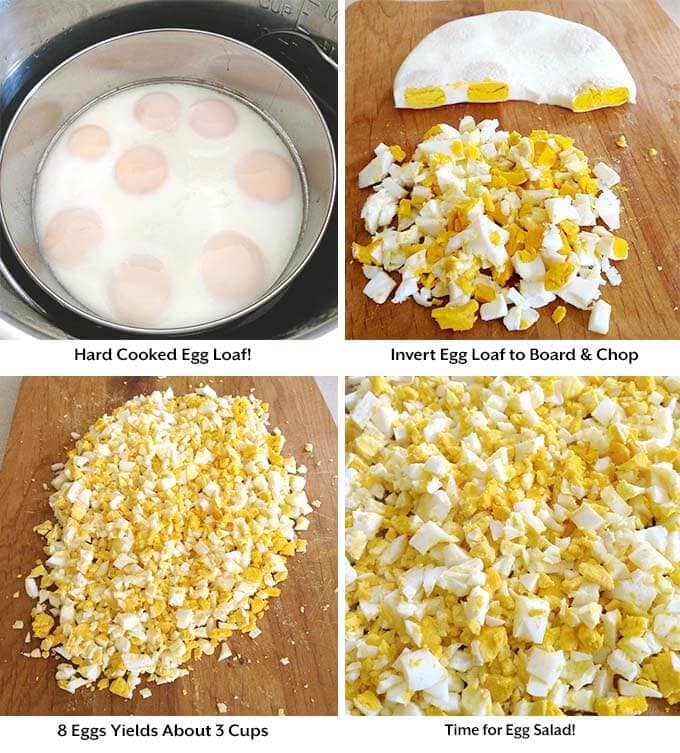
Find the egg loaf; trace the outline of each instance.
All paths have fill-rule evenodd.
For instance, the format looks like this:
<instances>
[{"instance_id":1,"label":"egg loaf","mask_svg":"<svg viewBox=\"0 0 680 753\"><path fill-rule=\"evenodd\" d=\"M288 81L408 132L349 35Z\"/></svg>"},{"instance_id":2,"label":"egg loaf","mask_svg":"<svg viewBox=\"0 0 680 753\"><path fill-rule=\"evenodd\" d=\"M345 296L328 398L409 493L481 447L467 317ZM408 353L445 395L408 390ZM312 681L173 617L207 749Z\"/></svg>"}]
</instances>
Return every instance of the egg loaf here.
<instances>
[{"instance_id":1,"label":"egg loaf","mask_svg":"<svg viewBox=\"0 0 680 753\"><path fill-rule=\"evenodd\" d=\"M579 112L636 102L636 85L625 63L616 49L604 36L590 27L551 15L529 11L504 11L460 18L445 24L432 31L412 50L400 66L394 81L394 101L396 107L418 109L462 102L498 102L508 100L521 100L561 106Z\"/></svg>"}]
</instances>

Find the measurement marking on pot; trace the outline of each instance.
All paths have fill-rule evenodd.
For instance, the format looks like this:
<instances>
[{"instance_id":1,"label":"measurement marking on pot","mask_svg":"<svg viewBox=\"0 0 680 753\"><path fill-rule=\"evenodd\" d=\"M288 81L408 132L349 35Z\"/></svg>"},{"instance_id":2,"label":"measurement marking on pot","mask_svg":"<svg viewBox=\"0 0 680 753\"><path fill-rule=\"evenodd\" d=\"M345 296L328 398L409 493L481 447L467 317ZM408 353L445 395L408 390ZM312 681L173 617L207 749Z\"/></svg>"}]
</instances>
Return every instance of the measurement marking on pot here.
<instances>
[{"instance_id":1,"label":"measurement marking on pot","mask_svg":"<svg viewBox=\"0 0 680 753\"><path fill-rule=\"evenodd\" d=\"M337 25L337 19L338 7L337 3L327 3L323 4L318 0L303 0L297 22L297 26L302 26L301 19L302 15L308 17L315 15L321 15L323 20ZM311 8L307 6L312 6Z\"/></svg>"},{"instance_id":2,"label":"measurement marking on pot","mask_svg":"<svg viewBox=\"0 0 680 753\"><path fill-rule=\"evenodd\" d=\"M337 24L338 4L328 3L325 8L324 15L325 19L329 21L334 24Z\"/></svg>"},{"instance_id":3,"label":"measurement marking on pot","mask_svg":"<svg viewBox=\"0 0 680 753\"><path fill-rule=\"evenodd\" d=\"M303 0L300 12L300 15L309 15L316 12L313 10L308 10L307 6L310 5L314 6L317 10L321 7L321 3L317 0Z\"/></svg>"},{"instance_id":4,"label":"measurement marking on pot","mask_svg":"<svg viewBox=\"0 0 680 753\"><path fill-rule=\"evenodd\" d=\"M275 15L284 17L285 16L291 16L293 12L293 6L281 0L258 0L259 7L269 11Z\"/></svg>"}]
</instances>

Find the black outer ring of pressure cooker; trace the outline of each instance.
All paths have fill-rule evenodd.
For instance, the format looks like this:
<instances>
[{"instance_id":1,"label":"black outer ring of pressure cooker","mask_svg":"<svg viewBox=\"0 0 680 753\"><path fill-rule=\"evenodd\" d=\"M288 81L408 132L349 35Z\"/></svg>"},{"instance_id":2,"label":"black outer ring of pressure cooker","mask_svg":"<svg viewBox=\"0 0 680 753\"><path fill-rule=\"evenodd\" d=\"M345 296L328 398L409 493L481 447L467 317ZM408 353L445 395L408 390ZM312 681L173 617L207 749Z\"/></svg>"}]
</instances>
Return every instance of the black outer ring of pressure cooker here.
<instances>
[{"instance_id":1,"label":"black outer ring of pressure cooker","mask_svg":"<svg viewBox=\"0 0 680 753\"><path fill-rule=\"evenodd\" d=\"M293 73L314 99L330 131L337 155L337 72L328 64L323 62L310 43L285 35L263 35L268 31L290 28L289 22L265 9L221 0L160 0L126 6L92 17L69 28L47 41L28 58L14 68L0 88L0 141L21 103L33 87L55 67L81 50L112 37L152 28L186 28L215 32L248 43L271 56ZM338 296L337 263L337 194L332 214L325 233L312 258L295 280L264 306L232 323L186 336L194 338L245 339L284 339L299 336L336 318ZM73 337L84 339L118 338L129 339L129 333L95 324L62 306L33 282L14 254L5 234L1 231L0 252L2 260L17 283L45 313L47 319Z\"/></svg>"}]
</instances>

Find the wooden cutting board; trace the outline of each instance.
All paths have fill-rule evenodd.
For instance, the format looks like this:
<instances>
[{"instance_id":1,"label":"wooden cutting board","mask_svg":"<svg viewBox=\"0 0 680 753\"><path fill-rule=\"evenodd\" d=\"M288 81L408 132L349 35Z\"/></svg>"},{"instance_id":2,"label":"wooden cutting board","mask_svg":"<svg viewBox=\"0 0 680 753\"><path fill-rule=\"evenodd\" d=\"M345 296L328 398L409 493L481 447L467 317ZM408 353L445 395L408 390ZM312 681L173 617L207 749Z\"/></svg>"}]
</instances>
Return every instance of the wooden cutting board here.
<instances>
[{"instance_id":1,"label":"wooden cutting board","mask_svg":"<svg viewBox=\"0 0 680 753\"><path fill-rule=\"evenodd\" d=\"M346 24L346 257L346 333L349 338L373 339L428 338L518 339L603 338L587 331L588 313L568 307L568 317L558 326L548 316L556 304L541 309L541 320L527 332L508 333L501 321L477 322L472 330L464 333L442 332L427 310L410 301L403 304L376 304L360 292L366 282L359 263L351 262L350 245L354 239L365 244L369 238L359 217L369 189L358 190L357 173L371 158L378 142L401 144L409 155L431 125L444 121L455 125L468 113L477 120L498 117L502 128L527 133L537 127L571 136L590 158L591 165L601 160L615 167L628 191L620 194L623 204L621 235L629 241L631 251L628 260L619 264L624 283L618 288L607 286L602 295L613 307L609 338L680 338L680 263L679 121L680 117L680 31L653 0L469 0L454 2L399 2L362 0L348 8ZM542 11L591 26L606 35L623 56L638 86L638 104L577 114L560 107L512 101L496 104L460 104L424 110L394 109L391 85L402 61L420 40L440 25L463 16L510 9ZM623 150L613 143L623 132L630 146ZM650 146L658 150L657 157L648 156Z\"/></svg>"},{"instance_id":2,"label":"wooden cutting board","mask_svg":"<svg viewBox=\"0 0 680 753\"><path fill-rule=\"evenodd\" d=\"M288 715L336 714L337 704L337 443L335 425L312 378L248 377L239 378L139 377L48 377L23 379L0 478L0 602L2 609L0 652L0 714L216 715L218 702L226 703L229 715L277 714L280 708ZM194 662L191 674L167 685L150 685L153 695L145 701L137 694L130 702L106 692L82 689L71 695L58 688L54 677L57 660L26 658L21 653L37 646L37 641L24 645L25 630L11 629L16 619L29 626L32 601L25 594L20 573L25 576L40 555L42 539L31 528L51 516L44 484L52 480L51 464L60 461L72 443L71 432L83 433L97 418L133 396L172 386L177 394L208 383L220 394L248 394L250 389L270 404L272 427L279 426L286 438L285 450L309 467L307 488L310 499L320 499L323 505L310 516L311 524L307 533L308 551L289 560L289 577L283 584L281 597L272 600L270 609L258 623L263 632L256 640L240 635L228 641L237 659L218 662L216 654ZM312 453L304 452L305 443L313 443ZM287 656L291 661L286 667L278 660Z\"/></svg>"}]
</instances>

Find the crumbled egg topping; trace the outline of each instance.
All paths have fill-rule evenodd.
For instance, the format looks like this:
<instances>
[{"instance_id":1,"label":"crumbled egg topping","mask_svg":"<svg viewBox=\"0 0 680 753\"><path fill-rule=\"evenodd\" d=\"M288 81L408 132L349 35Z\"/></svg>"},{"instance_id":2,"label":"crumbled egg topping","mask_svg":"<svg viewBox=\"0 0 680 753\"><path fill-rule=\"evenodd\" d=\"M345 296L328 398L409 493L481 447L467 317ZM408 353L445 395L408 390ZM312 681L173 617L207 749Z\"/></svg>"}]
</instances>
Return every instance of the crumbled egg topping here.
<instances>
[{"instance_id":1,"label":"crumbled egg topping","mask_svg":"<svg viewBox=\"0 0 680 753\"><path fill-rule=\"evenodd\" d=\"M352 257L362 263L368 282L362 292L379 304L391 297L395 304L411 299L430 309L441 329L457 331L470 330L480 316L482 320L501 319L508 330L526 330L539 320L539 310L557 300L587 311L600 306L590 320L589 329L604 335L608 332L611 306L600 298L602 286L622 282L614 263L628 257L628 243L611 232L620 228L620 199L612 189L621 181L617 173L601 161L591 170L586 155L575 146L572 138L535 129L528 136L498 130L498 119L479 122L466 115L457 128L442 123L430 129L408 162L401 146L377 145L374 158L359 174L359 187L374 186L360 213L372 240L366 245L352 244ZM400 276L399 286L391 275L394 271Z\"/></svg>"},{"instance_id":2,"label":"crumbled egg topping","mask_svg":"<svg viewBox=\"0 0 680 753\"><path fill-rule=\"evenodd\" d=\"M422 714L478 715L592 713L602 715L643 713L649 697L680 703L680 379L566 377L526 378L374 378L350 379L346 403L346 684L348 712L363 715Z\"/></svg>"},{"instance_id":3,"label":"crumbled egg topping","mask_svg":"<svg viewBox=\"0 0 680 753\"><path fill-rule=\"evenodd\" d=\"M268 405L253 397L220 397L207 385L190 394L174 397L172 390L136 397L97 421L69 452L65 465L57 464L50 505L57 520L48 520L34 529L46 538L46 561L39 561L25 580L27 594L38 601L32 612L33 636L41 639L42 657L54 653L64 660L57 668L57 685L68 692L93 685L129 699L143 678L161 684L188 674L187 662L213 653L221 643L220 659L231 654L225 641L237 632L259 635L256 624L287 575L286 558L306 549L297 532L312 511L294 458L281 455L285 439L279 430L268 431Z\"/></svg>"}]
</instances>

